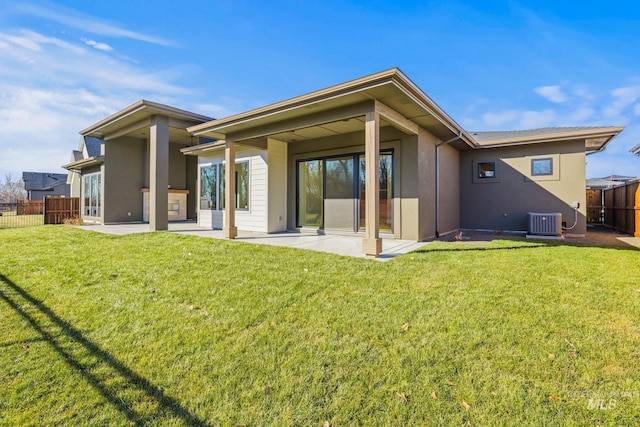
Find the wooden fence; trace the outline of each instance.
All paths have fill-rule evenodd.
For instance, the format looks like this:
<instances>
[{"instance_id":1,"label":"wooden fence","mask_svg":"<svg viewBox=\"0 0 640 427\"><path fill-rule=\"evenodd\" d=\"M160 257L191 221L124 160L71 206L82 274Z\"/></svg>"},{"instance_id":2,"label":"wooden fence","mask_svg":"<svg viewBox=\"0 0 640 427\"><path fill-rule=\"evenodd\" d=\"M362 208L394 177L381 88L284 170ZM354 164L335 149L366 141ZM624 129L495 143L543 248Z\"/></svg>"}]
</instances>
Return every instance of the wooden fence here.
<instances>
[{"instance_id":1,"label":"wooden fence","mask_svg":"<svg viewBox=\"0 0 640 427\"><path fill-rule=\"evenodd\" d=\"M42 215L44 210L44 200L18 200L17 205L16 215L20 216L21 215Z\"/></svg>"},{"instance_id":2,"label":"wooden fence","mask_svg":"<svg viewBox=\"0 0 640 427\"><path fill-rule=\"evenodd\" d=\"M601 223L613 229L640 237L640 180L635 180L616 187L609 188L602 190L587 190L587 198L588 222L593 223ZM598 222L596 213L599 208L603 214ZM600 206L597 205L600 199ZM601 191L599 196L597 191Z\"/></svg>"},{"instance_id":3,"label":"wooden fence","mask_svg":"<svg viewBox=\"0 0 640 427\"><path fill-rule=\"evenodd\" d=\"M602 197L602 191L604 190L598 189L586 189L587 213L587 224L602 224L604 221L604 209Z\"/></svg>"},{"instance_id":4,"label":"wooden fence","mask_svg":"<svg viewBox=\"0 0 640 427\"><path fill-rule=\"evenodd\" d=\"M47 224L63 224L69 219L75 219L79 218L80 199L76 197L48 197L41 201L21 200L16 203L4 203L0 204L0 229L9 228L39 226Z\"/></svg>"},{"instance_id":5,"label":"wooden fence","mask_svg":"<svg viewBox=\"0 0 640 427\"><path fill-rule=\"evenodd\" d=\"M45 199L44 220L44 224L64 224L65 220L71 219L79 217L80 203L80 199L77 197L49 197Z\"/></svg>"}]
</instances>

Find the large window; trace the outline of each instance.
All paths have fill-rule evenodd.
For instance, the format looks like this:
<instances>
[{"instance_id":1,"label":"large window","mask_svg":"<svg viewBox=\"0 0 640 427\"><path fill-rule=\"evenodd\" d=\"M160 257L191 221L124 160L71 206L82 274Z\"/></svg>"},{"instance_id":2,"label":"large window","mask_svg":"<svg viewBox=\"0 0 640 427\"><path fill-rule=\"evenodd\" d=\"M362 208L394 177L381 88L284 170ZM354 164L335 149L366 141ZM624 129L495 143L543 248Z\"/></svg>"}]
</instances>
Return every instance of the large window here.
<instances>
[{"instance_id":1,"label":"large window","mask_svg":"<svg viewBox=\"0 0 640 427\"><path fill-rule=\"evenodd\" d=\"M360 153L314 159L302 160L297 161L297 226L357 231L365 229L366 187L365 155ZM392 232L393 214L393 152L386 150L380 153L378 177L380 186L379 195L379 230Z\"/></svg>"},{"instance_id":2,"label":"large window","mask_svg":"<svg viewBox=\"0 0 640 427\"><path fill-rule=\"evenodd\" d=\"M84 216L101 217L101 173L94 173L96 174L84 175Z\"/></svg>"},{"instance_id":3,"label":"large window","mask_svg":"<svg viewBox=\"0 0 640 427\"><path fill-rule=\"evenodd\" d=\"M200 167L200 209L217 210L223 210L225 207L225 164L214 164ZM241 210L249 210L249 162L242 162L235 165L235 208Z\"/></svg>"}]
</instances>

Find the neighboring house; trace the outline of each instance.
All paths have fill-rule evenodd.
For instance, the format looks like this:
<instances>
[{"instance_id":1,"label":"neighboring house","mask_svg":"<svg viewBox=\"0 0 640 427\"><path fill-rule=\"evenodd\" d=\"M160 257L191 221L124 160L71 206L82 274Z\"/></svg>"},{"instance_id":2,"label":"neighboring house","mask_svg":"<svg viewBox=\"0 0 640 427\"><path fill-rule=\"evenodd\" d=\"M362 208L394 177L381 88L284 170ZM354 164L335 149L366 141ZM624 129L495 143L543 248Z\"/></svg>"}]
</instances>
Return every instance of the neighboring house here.
<instances>
[{"instance_id":1,"label":"neighboring house","mask_svg":"<svg viewBox=\"0 0 640 427\"><path fill-rule=\"evenodd\" d=\"M81 136L101 139L101 155L77 160L64 167L82 173L84 215L97 222L141 221L148 204L150 230L166 229L172 213L183 209L175 189L186 193L186 218L196 218L200 226L223 229L226 237L235 238L238 229L271 233L286 231L363 235L363 253L377 256L381 250L381 237L420 241L461 229L527 231L527 212L559 212L570 226L578 218L571 232L578 235L586 234L585 154L601 151L624 127L583 127L553 128L508 132L467 132L399 70L395 68L219 120L215 120L146 101L139 102L81 132Z\"/></svg>"},{"instance_id":2,"label":"neighboring house","mask_svg":"<svg viewBox=\"0 0 640 427\"><path fill-rule=\"evenodd\" d=\"M41 200L46 197L57 196L61 196L66 197L70 196L70 188L67 182L67 174L32 172L23 172L22 179L24 182L28 200Z\"/></svg>"},{"instance_id":3,"label":"neighboring house","mask_svg":"<svg viewBox=\"0 0 640 427\"><path fill-rule=\"evenodd\" d=\"M630 176L612 175L608 177L596 178L590 178L586 180L586 189L604 189L622 185L629 181L637 179L635 176Z\"/></svg>"}]
</instances>

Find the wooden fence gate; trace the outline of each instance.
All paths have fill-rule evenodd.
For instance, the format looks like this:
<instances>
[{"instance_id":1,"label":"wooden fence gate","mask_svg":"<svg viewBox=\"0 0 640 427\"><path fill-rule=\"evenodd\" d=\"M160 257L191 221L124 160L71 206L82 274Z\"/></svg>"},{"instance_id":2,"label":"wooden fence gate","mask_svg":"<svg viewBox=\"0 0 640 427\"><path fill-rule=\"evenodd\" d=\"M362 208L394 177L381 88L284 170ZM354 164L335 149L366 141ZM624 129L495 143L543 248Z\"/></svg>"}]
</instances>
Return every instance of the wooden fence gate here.
<instances>
[{"instance_id":1,"label":"wooden fence gate","mask_svg":"<svg viewBox=\"0 0 640 427\"><path fill-rule=\"evenodd\" d=\"M586 190L588 223L600 223L619 231L640 237L640 180L631 181L619 186L600 190ZM598 216L598 211L602 212L601 216Z\"/></svg>"},{"instance_id":2,"label":"wooden fence gate","mask_svg":"<svg viewBox=\"0 0 640 427\"><path fill-rule=\"evenodd\" d=\"M64 224L65 220L79 217L80 203L80 199L77 197L49 197L45 199L44 220L44 224Z\"/></svg>"},{"instance_id":3,"label":"wooden fence gate","mask_svg":"<svg viewBox=\"0 0 640 427\"><path fill-rule=\"evenodd\" d=\"M586 189L587 213L587 224L602 224L604 221L604 209L602 197L602 189Z\"/></svg>"}]
</instances>

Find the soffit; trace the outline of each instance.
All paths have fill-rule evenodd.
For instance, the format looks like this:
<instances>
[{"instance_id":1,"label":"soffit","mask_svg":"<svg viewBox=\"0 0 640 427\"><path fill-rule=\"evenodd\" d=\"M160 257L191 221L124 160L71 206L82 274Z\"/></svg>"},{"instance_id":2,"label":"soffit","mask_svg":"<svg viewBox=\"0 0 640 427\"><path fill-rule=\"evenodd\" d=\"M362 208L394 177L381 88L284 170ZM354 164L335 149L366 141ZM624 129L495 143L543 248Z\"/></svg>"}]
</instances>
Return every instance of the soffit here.
<instances>
[{"instance_id":1,"label":"soffit","mask_svg":"<svg viewBox=\"0 0 640 427\"><path fill-rule=\"evenodd\" d=\"M81 131L81 135L107 139L111 136L128 136L145 139L148 135L151 118L156 115L169 117L169 131L170 141L191 145L191 134L186 131L187 127L210 121L210 117L197 114L165 105L142 100Z\"/></svg>"},{"instance_id":2,"label":"soffit","mask_svg":"<svg viewBox=\"0 0 640 427\"><path fill-rule=\"evenodd\" d=\"M405 117L415 122L442 140L446 140L463 133L468 146L473 144L462 128L458 125L404 75L397 69L393 69L288 100L226 118L192 126L188 130L196 135L202 135L222 139L238 137L237 142L244 138L260 136L269 136L287 141L295 139L292 134L301 134L300 139L310 139L329 135L333 132L339 134L362 129L364 110L354 113L349 113L348 107L369 104L367 111L374 111L374 100L381 102ZM334 117L330 120L322 121L332 111L346 111L342 117ZM282 125L280 129L267 133L261 133L265 128L278 128L278 124ZM317 120L311 123L307 121L315 116ZM341 119L357 119L357 121L345 121ZM296 119L304 124L296 126ZM388 122L380 125L387 126Z\"/></svg>"}]
</instances>

